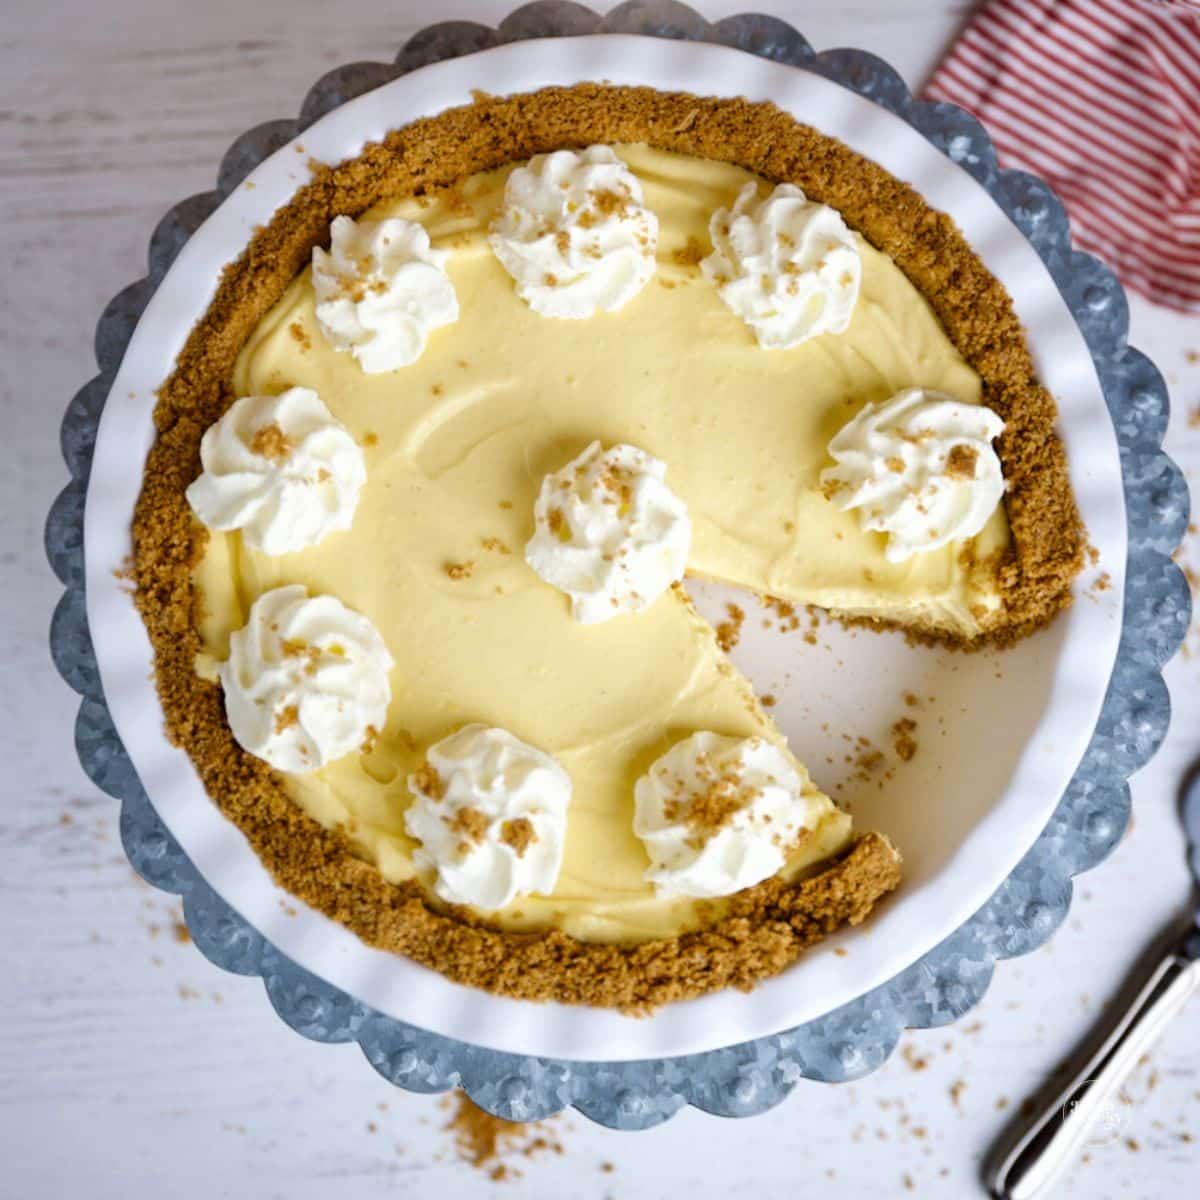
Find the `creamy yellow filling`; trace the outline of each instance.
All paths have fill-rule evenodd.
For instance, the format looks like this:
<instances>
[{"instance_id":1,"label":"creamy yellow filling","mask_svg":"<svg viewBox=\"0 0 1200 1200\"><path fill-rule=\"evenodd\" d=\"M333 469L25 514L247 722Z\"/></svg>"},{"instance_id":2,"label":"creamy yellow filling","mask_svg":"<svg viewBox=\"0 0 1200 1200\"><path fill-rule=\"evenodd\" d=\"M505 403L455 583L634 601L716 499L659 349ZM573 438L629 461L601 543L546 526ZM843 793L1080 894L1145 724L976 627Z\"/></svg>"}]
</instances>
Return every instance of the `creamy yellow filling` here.
<instances>
[{"instance_id":1,"label":"creamy yellow filling","mask_svg":"<svg viewBox=\"0 0 1200 1200\"><path fill-rule=\"evenodd\" d=\"M798 602L975 632L978 613L999 603L983 572L969 570L958 545L889 564L881 535L862 533L854 513L839 513L818 489L829 438L864 405L910 385L936 388L978 403L980 379L955 350L927 304L891 261L862 241L863 289L850 329L786 351L763 351L695 266L696 252L708 253L708 215L733 200L749 174L729 165L629 145L617 149L639 176L661 227L657 277L622 311L576 322L542 318L523 305L486 243L486 228L501 199L508 169L477 175L455 194L388 204L369 215L417 219L445 250L462 313L457 323L434 333L421 360L392 374L369 375L325 342L316 324L309 272L298 278L256 331L238 361L233 384L239 396L311 386L365 448L368 476L352 529L301 553L271 558L245 548L238 535L213 534L196 572L206 654L219 659L257 594L288 582L333 594L374 621L396 660L387 726L371 751L285 781L294 800L325 826L342 825L389 880L412 878L411 843L403 831L407 778L429 744L469 721L497 725L561 759L574 784L563 871L553 895L522 898L492 918L508 928L559 927L590 940L637 940L676 933L705 919L692 901L659 899L642 877L649 860L632 831L633 783L655 757L696 729L782 740L743 679L726 663L705 623L674 593L642 613L583 628L570 619L567 599L537 579L521 557L540 481L595 440L636 444L668 463L667 484L686 501L694 525L690 570ZM785 871L796 873L844 845L851 822L827 801L824 820ZM1000 510L974 543L978 559L1007 543L1007 524Z\"/></svg>"}]
</instances>

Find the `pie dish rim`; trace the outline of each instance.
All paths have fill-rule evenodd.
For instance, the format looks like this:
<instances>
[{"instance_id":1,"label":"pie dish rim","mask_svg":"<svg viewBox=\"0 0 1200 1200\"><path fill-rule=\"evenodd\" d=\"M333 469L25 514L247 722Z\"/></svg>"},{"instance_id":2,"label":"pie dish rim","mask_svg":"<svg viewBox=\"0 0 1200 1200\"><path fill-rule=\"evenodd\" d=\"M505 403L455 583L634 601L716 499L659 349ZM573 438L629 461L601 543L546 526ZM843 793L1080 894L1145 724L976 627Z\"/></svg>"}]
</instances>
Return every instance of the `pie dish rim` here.
<instances>
[{"instance_id":1,"label":"pie dish rim","mask_svg":"<svg viewBox=\"0 0 1200 1200\"><path fill-rule=\"evenodd\" d=\"M89 583L93 583L93 564L89 559ZM307 140L312 140L314 135L312 130L310 128L303 136ZM97 588L94 586L89 589L91 598L94 601L97 594ZM114 394L121 395L121 385L119 379L117 384L114 388ZM555 44L555 48L556 52L560 52L563 48L563 44L560 42ZM674 44L672 44L672 52L678 53L683 47L678 47ZM668 86L657 83L655 83L654 86L658 86L663 88L663 90L669 90ZM1119 595L1120 591L1120 582L1118 579L1117 585L1114 589ZM739 1003L749 1003L750 1001L745 998L739 998ZM102 586L104 581L103 582L103 578L99 578L94 581ZM673 1012L678 1012L678 1006L672 1006L672 1008L668 1011ZM653 1052L661 1053L668 1052L679 1052L677 1051L666 1051L661 1049ZM605 1048L610 1051L609 1056L612 1057L610 1047ZM101 567L96 569L98 571L104 569ZM747 60L753 64L754 60ZM731 53L733 52L726 51L722 53ZM91 541L90 534L89 536L89 542ZM1042 822L1039 820L1039 827ZM645 1051L639 1051L636 1053L640 1053ZM152 793L154 790L152 787L151 789ZM486 1040L484 1039L475 1039L478 1040ZM714 89L712 89L706 89L710 91ZM1043 817L1047 814L1043 814ZM474 60L477 62L479 60ZM594 55L591 56L594 58ZM988 890L990 891L990 887ZM810 120L811 123L811 117Z\"/></svg>"}]
</instances>

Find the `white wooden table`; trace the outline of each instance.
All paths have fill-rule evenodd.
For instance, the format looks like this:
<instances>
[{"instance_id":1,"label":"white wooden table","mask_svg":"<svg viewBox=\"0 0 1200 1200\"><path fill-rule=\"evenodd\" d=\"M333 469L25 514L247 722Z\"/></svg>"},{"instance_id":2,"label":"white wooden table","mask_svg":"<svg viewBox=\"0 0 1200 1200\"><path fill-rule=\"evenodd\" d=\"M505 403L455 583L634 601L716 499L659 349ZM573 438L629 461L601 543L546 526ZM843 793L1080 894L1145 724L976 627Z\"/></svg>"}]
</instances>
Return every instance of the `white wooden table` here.
<instances>
[{"instance_id":1,"label":"white wooden table","mask_svg":"<svg viewBox=\"0 0 1200 1200\"><path fill-rule=\"evenodd\" d=\"M520 1161L521 1181L496 1183L455 1156L436 1100L395 1091L368 1067L356 1048L310 1045L276 1020L257 981L224 975L172 935L178 906L134 877L118 846L115 805L83 777L71 749L75 698L50 668L44 642L50 611L60 592L41 555L45 511L65 479L55 437L64 402L94 370L90 350L94 320L109 296L141 273L148 232L173 200L211 186L219 156L234 136L257 121L294 113L309 83L336 63L389 56L417 27L448 15L498 22L509 1L284 0L15 0L0 31L0 306L0 366L4 469L0 473L0 703L5 755L0 841L0 1197L289 1197L508 1194L587 1197L904 1195L975 1196L979 1159L1012 1112L1083 1033L1144 945L1189 897L1174 797L1184 767L1200 753L1200 658L1177 658L1168 673L1177 716L1167 745L1135 782L1135 826L1109 861L1080 881L1068 923L1041 952L1001 965L984 1003L955 1027L911 1034L886 1068L853 1086L800 1085L784 1105L758 1119L724 1122L691 1110L648 1134L616 1135L572 1114L555 1122L566 1153ZM1200 1002L1196 1000L1132 1080L1122 1136L1094 1146L1062 1191L1063 1196L1196 1196L1200 1174ZM795 22L818 48L854 44L877 51L919 84L970 7L966 0L847 0L831 5L755 2ZM1134 301L1133 340L1162 366L1176 399L1168 444L1194 481L1200 469L1200 431L1187 422L1200 401L1200 326ZM702 3L712 17L756 4ZM1186 552L1200 567L1200 538Z\"/></svg>"}]
</instances>

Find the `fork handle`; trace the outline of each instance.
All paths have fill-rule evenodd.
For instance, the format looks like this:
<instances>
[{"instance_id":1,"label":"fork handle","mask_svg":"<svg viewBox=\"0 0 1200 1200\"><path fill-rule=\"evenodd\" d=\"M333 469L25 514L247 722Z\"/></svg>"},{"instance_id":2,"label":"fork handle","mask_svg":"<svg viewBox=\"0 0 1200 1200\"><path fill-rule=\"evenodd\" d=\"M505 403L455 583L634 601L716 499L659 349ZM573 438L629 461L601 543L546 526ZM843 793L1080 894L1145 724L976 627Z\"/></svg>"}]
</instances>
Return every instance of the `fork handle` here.
<instances>
[{"instance_id":1,"label":"fork handle","mask_svg":"<svg viewBox=\"0 0 1200 1200\"><path fill-rule=\"evenodd\" d=\"M1054 1102L1034 1122L990 1174L989 1189L996 1200L1030 1200L1043 1192L1070 1162L1088 1136L1094 1118L1117 1091L1129 1072L1183 1005L1200 980L1200 964L1173 952L1162 958L1129 1008L1121 1015L1107 1037Z\"/></svg>"}]
</instances>

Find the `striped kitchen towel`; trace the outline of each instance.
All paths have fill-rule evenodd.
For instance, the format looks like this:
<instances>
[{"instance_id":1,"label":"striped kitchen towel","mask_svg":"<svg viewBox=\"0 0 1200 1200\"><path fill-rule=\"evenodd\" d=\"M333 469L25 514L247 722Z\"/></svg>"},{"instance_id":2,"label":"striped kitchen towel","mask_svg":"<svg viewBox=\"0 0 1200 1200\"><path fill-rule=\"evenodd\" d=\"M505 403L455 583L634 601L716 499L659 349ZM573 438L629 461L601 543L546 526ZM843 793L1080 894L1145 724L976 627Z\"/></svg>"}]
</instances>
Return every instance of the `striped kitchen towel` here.
<instances>
[{"instance_id":1,"label":"striped kitchen towel","mask_svg":"<svg viewBox=\"0 0 1200 1200\"><path fill-rule=\"evenodd\" d=\"M977 115L992 136L1001 165L1035 172L1052 186L1067 207L1076 245L1107 260L1125 284L1153 301L1185 312L1200 312L1200 0L988 0L972 18L926 87L926 98L952 101Z\"/></svg>"}]
</instances>

